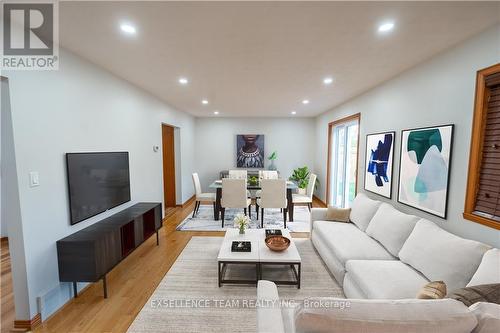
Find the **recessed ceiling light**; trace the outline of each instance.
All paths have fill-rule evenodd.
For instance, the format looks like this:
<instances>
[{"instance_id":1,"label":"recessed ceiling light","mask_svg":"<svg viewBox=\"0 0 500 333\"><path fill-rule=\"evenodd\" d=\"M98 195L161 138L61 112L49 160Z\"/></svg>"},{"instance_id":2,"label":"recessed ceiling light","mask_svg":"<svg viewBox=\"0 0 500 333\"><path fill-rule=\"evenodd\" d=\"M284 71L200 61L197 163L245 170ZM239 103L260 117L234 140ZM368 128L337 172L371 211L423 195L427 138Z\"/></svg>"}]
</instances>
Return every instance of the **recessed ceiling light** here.
<instances>
[{"instance_id":1,"label":"recessed ceiling light","mask_svg":"<svg viewBox=\"0 0 500 333\"><path fill-rule=\"evenodd\" d=\"M378 31L382 33L388 32L392 30L394 30L393 29L395 25L393 22L385 22L378 27Z\"/></svg>"},{"instance_id":2,"label":"recessed ceiling light","mask_svg":"<svg viewBox=\"0 0 500 333\"><path fill-rule=\"evenodd\" d=\"M291 113L292 115L296 115L296 111L292 111Z\"/></svg>"},{"instance_id":3,"label":"recessed ceiling light","mask_svg":"<svg viewBox=\"0 0 500 333\"><path fill-rule=\"evenodd\" d=\"M214 115L218 115L219 113L219 111L214 111L214 113L213 111Z\"/></svg>"},{"instance_id":4,"label":"recessed ceiling light","mask_svg":"<svg viewBox=\"0 0 500 333\"><path fill-rule=\"evenodd\" d=\"M208 100L204 99L202 100L202 104L207 105L209 103Z\"/></svg>"},{"instance_id":5,"label":"recessed ceiling light","mask_svg":"<svg viewBox=\"0 0 500 333\"><path fill-rule=\"evenodd\" d=\"M333 78L331 77L326 77L323 79L323 83L326 85L330 85L333 81Z\"/></svg>"},{"instance_id":6,"label":"recessed ceiling light","mask_svg":"<svg viewBox=\"0 0 500 333\"><path fill-rule=\"evenodd\" d=\"M189 81L188 80L188 79L184 77L180 77L178 80L178 82L182 85L187 85Z\"/></svg>"},{"instance_id":7,"label":"recessed ceiling light","mask_svg":"<svg viewBox=\"0 0 500 333\"><path fill-rule=\"evenodd\" d=\"M132 25L127 23L122 23L120 26L121 30L126 33L129 34L134 34L136 33L136 29L135 26Z\"/></svg>"},{"instance_id":8,"label":"recessed ceiling light","mask_svg":"<svg viewBox=\"0 0 500 333\"><path fill-rule=\"evenodd\" d=\"M302 104L306 104L304 105L309 104L309 100L305 99L302 101Z\"/></svg>"}]
</instances>

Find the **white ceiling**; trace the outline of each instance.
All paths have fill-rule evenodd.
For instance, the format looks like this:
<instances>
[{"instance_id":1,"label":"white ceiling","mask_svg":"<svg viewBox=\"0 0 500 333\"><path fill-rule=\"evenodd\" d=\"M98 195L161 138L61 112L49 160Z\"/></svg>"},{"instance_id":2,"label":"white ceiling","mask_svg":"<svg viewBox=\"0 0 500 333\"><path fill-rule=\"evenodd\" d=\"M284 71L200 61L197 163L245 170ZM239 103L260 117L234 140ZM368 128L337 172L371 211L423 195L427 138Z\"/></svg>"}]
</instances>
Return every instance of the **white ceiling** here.
<instances>
[{"instance_id":1,"label":"white ceiling","mask_svg":"<svg viewBox=\"0 0 500 333\"><path fill-rule=\"evenodd\" d=\"M500 2L349 2L87 2L60 2L60 39L63 46L142 88L180 110L199 116L213 116L213 110L220 110L220 116L266 117L290 116L292 109L300 116L315 116L393 77L399 73L476 34L500 21ZM137 36L125 36L119 28L121 22L132 22L137 28ZM387 20L394 20L396 27L391 33L380 35L377 31L378 25ZM334 76L334 83L325 87L321 80L328 75ZM181 86L177 81L180 76L186 76L191 82L186 86ZM300 103L305 97L311 101L307 106ZM203 98L210 100L208 105L200 104Z\"/></svg>"}]
</instances>

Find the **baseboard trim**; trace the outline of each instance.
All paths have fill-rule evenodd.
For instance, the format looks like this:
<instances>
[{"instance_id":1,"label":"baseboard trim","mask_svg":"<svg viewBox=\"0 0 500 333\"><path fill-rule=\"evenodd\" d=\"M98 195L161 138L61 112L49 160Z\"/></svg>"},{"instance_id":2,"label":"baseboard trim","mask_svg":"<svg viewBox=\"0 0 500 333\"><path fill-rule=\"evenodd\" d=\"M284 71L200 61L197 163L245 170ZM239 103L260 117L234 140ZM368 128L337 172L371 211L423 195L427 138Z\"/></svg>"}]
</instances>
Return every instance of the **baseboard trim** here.
<instances>
[{"instance_id":1,"label":"baseboard trim","mask_svg":"<svg viewBox=\"0 0 500 333\"><path fill-rule=\"evenodd\" d=\"M175 206L183 208L189 205L193 202L195 201L196 197L194 194L192 197L191 197L183 203Z\"/></svg>"},{"instance_id":2,"label":"baseboard trim","mask_svg":"<svg viewBox=\"0 0 500 333\"><path fill-rule=\"evenodd\" d=\"M42 321L40 312L36 315L30 320L15 320L14 323L14 328L19 329L26 329L30 331L41 325Z\"/></svg>"},{"instance_id":3,"label":"baseboard trim","mask_svg":"<svg viewBox=\"0 0 500 333\"><path fill-rule=\"evenodd\" d=\"M313 199L314 199L319 203L325 208L327 207L327 204L322 200L315 195L313 195Z\"/></svg>"}]
</instances>

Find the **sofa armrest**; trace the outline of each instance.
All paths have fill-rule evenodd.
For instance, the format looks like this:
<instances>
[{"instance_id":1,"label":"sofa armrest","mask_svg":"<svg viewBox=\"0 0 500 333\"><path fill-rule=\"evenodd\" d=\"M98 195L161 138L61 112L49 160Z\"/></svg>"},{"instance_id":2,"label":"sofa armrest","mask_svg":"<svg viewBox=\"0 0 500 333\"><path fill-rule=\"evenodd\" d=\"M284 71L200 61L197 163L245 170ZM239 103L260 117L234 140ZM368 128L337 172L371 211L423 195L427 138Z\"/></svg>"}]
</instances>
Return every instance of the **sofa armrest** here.
<instances>
[{"instance_id":1,"label":"sofa armrest","mask_svg":"<svg viewBox=\"0 0 500 333\"><path fill-rule=\"evenodd\" d=\"M310 219L310 231L312 234L313 225L314 221L321 220L325 220L326 218L327 208L314 208L311 210Z\"/></svg>"},{"instance_id":2,"label":"sofa armrest","mask_svg":"<svg viewBox=\"0 0 500 333\"><path fill-rule=\"evenodd\" d=\"M257 309L257 333L285 333L282 313L280 306L278 291L277 287L272 281L260 280L257 287L257 298L258 302Z\"/></svg>"}]
</instances>

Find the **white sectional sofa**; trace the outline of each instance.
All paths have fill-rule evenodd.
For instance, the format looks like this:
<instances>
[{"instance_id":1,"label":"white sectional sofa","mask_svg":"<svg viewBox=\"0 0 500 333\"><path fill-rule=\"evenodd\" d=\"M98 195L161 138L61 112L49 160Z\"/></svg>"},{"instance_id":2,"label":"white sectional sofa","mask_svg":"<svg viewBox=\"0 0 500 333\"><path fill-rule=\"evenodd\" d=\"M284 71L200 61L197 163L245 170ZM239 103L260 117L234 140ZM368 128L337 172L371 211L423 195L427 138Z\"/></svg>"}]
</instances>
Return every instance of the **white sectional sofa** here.
<instances>
[{"instance_id":1,"label":"white sectional sofa","mask_svg":"<svg viewBox=\"0 0 500 333\"><path fill-rule=\"evenodd\" d=\"M415 216L402 213L389 204L370 199L364 194L359 194L354 201L350 214L351 223L326 221L327 208L311 209L311 241L332 274L343 289L350 307L348 312L337 309L319 309L281 308L262 306L258 307L258 332L300 332L304 331L327 332L461 332L491 333L500 331L500 305L489 303L477 303L468 308L462 303L453 299L433 300L415 300L420 289L430 281L443 280L449 292L464 287L486 284L500 283L500 251L480 242L461 238L438 227L435 223ZM267 281L260 281L258 288L258 299L279 300L277 286ZM297 322L306 323L306 327L296 327ZM328 299L339 302L347 300Z\"/></svg>"},{"instance_id":2,"label":"white sectional sofa","mask_svg":"<svg viewBox=\"0 0 500 333\"><path fill-rule=\"evenodd\" d=\"M441 280L445 282L449 291L468 286L473 278L488 283L500 283L500 255L498 249L493 249L488 245L458 237L440 228L433 222L400 212L389 204L370 199L364 194L359 194L353 202L350 218L352 223L325 221L327 208L314 208L311 214L311 235L312 243L339 284L343 287L346 297L366 299L395 299L414 298L420 289L430 281ZM477 271L486 252L492 259L484 263L482 269Z\"/></svg>"}]
</instances>

